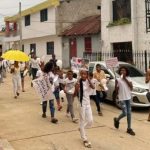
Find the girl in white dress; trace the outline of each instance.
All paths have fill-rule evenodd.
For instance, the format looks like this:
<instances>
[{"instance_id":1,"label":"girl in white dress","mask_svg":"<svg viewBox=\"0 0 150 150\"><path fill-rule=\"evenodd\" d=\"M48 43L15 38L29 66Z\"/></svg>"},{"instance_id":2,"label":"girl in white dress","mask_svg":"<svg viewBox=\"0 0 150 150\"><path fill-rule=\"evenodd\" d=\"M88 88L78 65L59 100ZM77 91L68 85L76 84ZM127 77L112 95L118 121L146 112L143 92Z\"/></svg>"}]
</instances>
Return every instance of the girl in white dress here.
<instances>
[{"instance_id":1,"label":"girl in white dress","mask_svg":"<svg viewBox=\"0 0 150 150\"><path fill-rule=\"evenodd\" d=\"M19 62L15 61L14 63L15 64L11 66L11 67L12 78L13 88L14 97L16 100L17 96L19 96L19 92L21 87L21 80L20 71Z\"/></svg>"}]
</instances>

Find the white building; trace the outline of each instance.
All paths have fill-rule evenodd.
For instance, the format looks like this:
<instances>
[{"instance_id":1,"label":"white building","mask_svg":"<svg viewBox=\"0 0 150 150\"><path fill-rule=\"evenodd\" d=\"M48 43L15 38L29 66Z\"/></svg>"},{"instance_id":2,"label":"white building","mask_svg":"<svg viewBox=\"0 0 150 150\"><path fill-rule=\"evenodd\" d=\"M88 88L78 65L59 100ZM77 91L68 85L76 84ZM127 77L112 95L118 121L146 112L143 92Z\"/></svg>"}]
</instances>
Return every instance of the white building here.
<instances>
[{"instance_id":1,"label":"white building","mask_svg":"<svg viewBox=\"0 0 150 150\"><path fill-rule=\"evenodd\" d=\"M34 51L38 57L43 57L41 56L45 55L47 60L51 58L51 54L55 53L58 59L62 59L62 52L61 37L58 37L56 33L56 8L50 1L46 1L44 2L21 12L21 16L22 36L22 50L29 54L30 52L34 50ZM6 35L4 39L4 40L6 44L6 49L10 49L11 48L15 49L19 49L20 34L19 27L19 14L16 15L11 17L7 17L5 18L6 26Z\"/></svg>"},{"instance_id":2,"label":"white building","mask_svg":"<svg viewBox=\"0 0 150 150\"><path fill-rule=\"evenodd\" d=\"M134 64L136 58L134 57L134 53L138 51L150 50L150 18L148 18L150 14L150 2L147 0L102 0L101 3L101 33L102 37L101 37L103 42L102 49L103 52L110 51L119 56L119 59L125 61L132 61ZM138 61L141 63L139 59Z\"/></svg>"}]
</instances>

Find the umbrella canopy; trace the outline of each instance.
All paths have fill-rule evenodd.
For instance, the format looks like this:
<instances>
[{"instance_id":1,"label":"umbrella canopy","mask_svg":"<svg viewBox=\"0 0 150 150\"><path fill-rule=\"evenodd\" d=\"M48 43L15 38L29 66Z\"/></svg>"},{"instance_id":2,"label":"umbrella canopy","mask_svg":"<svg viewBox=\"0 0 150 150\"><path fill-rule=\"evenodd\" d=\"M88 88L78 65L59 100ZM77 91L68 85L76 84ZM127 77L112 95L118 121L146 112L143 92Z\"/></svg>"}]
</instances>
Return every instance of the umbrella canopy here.
<instances>
[{"instance_id":1,"label":"umbrella canopy","mask_svg":"<svg viewBox=\"0 0 150 150\"><path fill-rule=\"evenodd\" d=\"M6 52L5 52L1 57L7 60L21 61L24 62L29 61L29 59L30 59L28 55L23 52L19 50L10 50Z\"/></svg>"}]
</instances>

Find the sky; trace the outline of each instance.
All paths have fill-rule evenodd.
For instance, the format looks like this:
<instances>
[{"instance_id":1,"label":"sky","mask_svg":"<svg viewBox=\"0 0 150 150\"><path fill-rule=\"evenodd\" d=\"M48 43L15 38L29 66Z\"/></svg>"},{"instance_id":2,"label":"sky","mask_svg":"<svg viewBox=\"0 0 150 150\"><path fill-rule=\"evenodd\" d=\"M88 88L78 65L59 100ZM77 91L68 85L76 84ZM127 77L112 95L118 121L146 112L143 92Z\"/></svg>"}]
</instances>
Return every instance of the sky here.
<instances>
[{"instance_id":1,"label":"sky","mask_svg":"<svg viewBox=\"0 0 150 150\"><path fill-rule=\"evenodd\" d=\"M22 10L27 9L25 8L29 8L33 6L42 2L47 1L45 0L0 0L0 26L1 28L4 24L4 17L9 16L11 16L18 13L19 9L19 2L21 2L22 6Z\"/></svg>"}]
</instances>

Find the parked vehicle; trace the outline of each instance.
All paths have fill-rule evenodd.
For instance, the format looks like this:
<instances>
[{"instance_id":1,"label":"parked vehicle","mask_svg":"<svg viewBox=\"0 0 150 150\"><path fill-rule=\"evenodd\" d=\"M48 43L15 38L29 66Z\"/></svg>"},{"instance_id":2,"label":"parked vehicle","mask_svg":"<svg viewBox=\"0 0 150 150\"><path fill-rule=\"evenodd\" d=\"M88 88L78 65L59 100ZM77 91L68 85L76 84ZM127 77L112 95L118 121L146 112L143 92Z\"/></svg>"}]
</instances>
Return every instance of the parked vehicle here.
<instances>
[{"instance_id":1,"label":"parked vehicle","mask_svg":"<svg viewBox=\"0 0 150 150\"><path fill-rule=\"evenodd\" d=\"M119 62L119 66L125 66L129 69L130 73L130 75L133 85L132 97L132 101L131 103L132 107L150 107L150 99L148 99L147 93L149 88L148 84L145 83L145 74L134 66L130 64L123 62ZM97 63L98 64L100 64L102 69L107 74L105 75L109 78L107 95L107 99L114 102L119 108L120 106L120 105L118 101L115 97L115 78L120 76L118 74L118 69L120 68L115 68L114 70L108 69L107 70L106 63L101 61L96 61L98 62L90 62L89 65L89 72L91 72L95 71Z\"/></svg>"}]
</instances>

